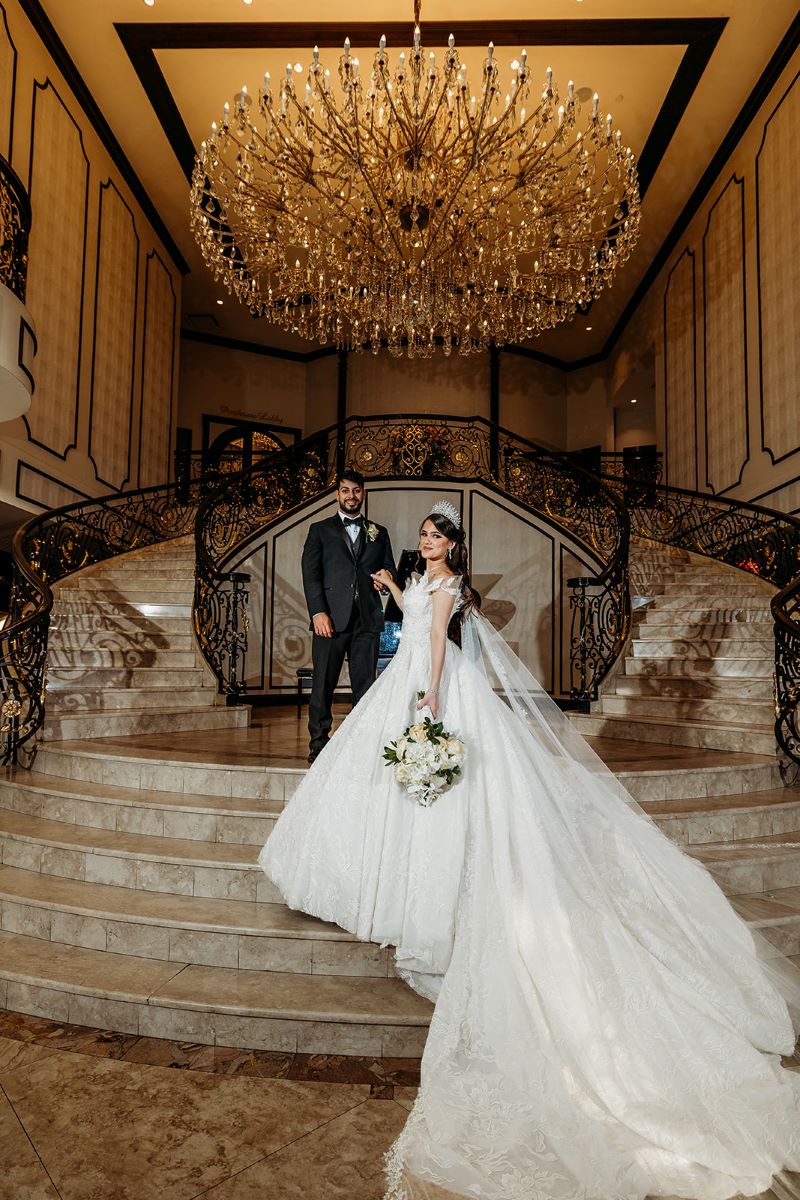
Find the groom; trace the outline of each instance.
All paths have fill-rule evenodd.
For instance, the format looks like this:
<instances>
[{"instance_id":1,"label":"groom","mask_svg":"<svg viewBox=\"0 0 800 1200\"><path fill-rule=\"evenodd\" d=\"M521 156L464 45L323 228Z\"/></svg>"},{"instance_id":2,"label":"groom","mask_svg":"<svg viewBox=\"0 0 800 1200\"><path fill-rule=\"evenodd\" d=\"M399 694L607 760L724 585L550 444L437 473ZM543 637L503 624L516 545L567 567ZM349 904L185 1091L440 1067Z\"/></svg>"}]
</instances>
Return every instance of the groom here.
<instances>
[{"instance_id":1,"label":"groom","mask_svg":"<svg viewBox=\"0 0 800 1200\"><path fill-rule=\"evenodd\" d=\"M332 724L332 700L345 657L349 664L353 703L358 703L375 679L381 630L385 621L378 586L371 578L372 573L384 568L394 574L395 566L388 532L384 527L365 521L361 514L366 492L363 475L347 468L338 476L336 496L339 509L334 515L310 526L302 555L303 586L313 630L312 654L313 682L309 705L310 763L314 761L327 742Z\"/></svg>"}]
</instances>

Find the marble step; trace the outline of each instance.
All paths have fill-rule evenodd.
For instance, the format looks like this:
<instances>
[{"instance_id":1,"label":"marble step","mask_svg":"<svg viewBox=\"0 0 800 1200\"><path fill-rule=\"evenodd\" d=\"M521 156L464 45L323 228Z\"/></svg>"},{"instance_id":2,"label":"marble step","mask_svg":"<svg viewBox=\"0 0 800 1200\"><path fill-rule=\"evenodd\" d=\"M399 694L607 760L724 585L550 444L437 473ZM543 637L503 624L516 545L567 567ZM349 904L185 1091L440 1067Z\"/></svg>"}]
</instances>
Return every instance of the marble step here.
<instances>
[{"instance_id":1,"label":"marble step","mask_svg":"<svg viewBox=\"0 0 800 1200\"><path fill-rule=\"evenodd\" d=\"M0 929L61 944L134 955L142 958L261 971L382 978L395 977L392 953L387 948L363 942L336 926L294 911L279 903L203 899L197 897L141 891L48 876L12 867L0 867Z\"/></svg>"},{"instance_id":2,"label":"marble step","mask_svg":"<svg viewBox=\"0 0 800 1200\"><path fill-rule=\"evenodd\" d=\"M197 665L190 668L168 669L158 666L81 667L71 666L55 666L48 663L48 688L68 689L72 687L123 688L171 686L175 689L189 689L208 686L213 677L209 669L202 665Z\"/></svg>"},{"instance_id":3,"label":"marble step","mask_svg":"<svg viewBox=\"0 0 800 1200\"><path fill-rule=\"evenodd\" d=\"M188 792L174 792L59 777L39 772L18 770L0 778L0 808L75 825L171 838L250 845L260 848L266 841L284 805L284 799L206 795Z\"/></svg>"},{"instance_id":4,"label":"marble step","mask_svg":"<svg viewBox=\"0 0 800 1200\"><path fill-rule=\"evenodd\" d=\"M708 721L724 724L728 722L743 724L752 721L755 727L771 730L775 720L774 707L769 697L759 701L715 698L711 699L702 699L695 697L674 697L658 695L645 696L641 695L607 694L602 696L596 711L608 714L626 714L658 717L668 723L673 718L702 721Z\"/></svg>"},{"instance_id":5,"label":"marble step","mask_svg":"<svg viewBox=\"0 0 800 1200\"><path fill-rule=\"evenodd\" d=\"M166 631L145 626L133 628L121 628L108 622L91 630L77 630L54 627L50 632L48 642L48 652L56 652L61 656L73 653L93 652L97 650L111 650L116 653L129 651L139 653L150 650L171 650L179 652L188 652L194 649L196 642L190 625L186 622L177 630Z\"/></svg>"},{"instance_id":6,"label":"marble step","mask_svg":"<svg viewBox=\"0 0 800 1200\"><path fill-rule=\"evenodd\" d=\"M688 852L708 869L724 892L729 896L747 893L763 893L782 888L797 888L800 884L800 833L775 836L774 846L770 847L768 838L759 839L758 847L749 847L746 841L722 845L714 843L704 846L688 847Z\"/></svg>"},{"instance_id":7,"label":"marble step","mask_svg":"<svg viewBox=\"0 0 800 1200\"><path fill-rule=\"evenodd\" d=\"M61 649L57 646L48 651L48 668L74 668L133 667L158 666L163 669L172 668L191 668L197 665L195 650L171 650L145 646L143 647L133 646L123 649Z\"/></svg>"},{"instance_id":8,"label":"marble step","mask_svg":"<svg viewBox=\"0 0 800 1200\"><path fill-rule=\"evenodd\" d=\"M179 615L146 616L137 610L132 610L121 616L110 616L103 612L74 612L54 611L49 634L51 640L57 633L82 634L109 631L131 633L138 636L140 631L162 633L169 635L191 631L191 619L189 614Z\"/></svg>"},{"instance_id":9,"label":"marble step","mask_svg":"<svg viewBox=\"0 0 800 1200\"><path fill-rule=\"evenodd\" d=\"M675 585L674 589L659 596L653 602L653 607L660 611L708 608L719 609L745 609L763 607L768 610L772 593L766 593L761 585L756 589L729 588L721 587L703 589L692 587L687 582L687 586Z\"/></svg>"},{"instance_id":10,"label":"marble step","mask_svg":"<svg viewBox=\"0 0 800 1200\"><path fill-rule=\"evenodd\" d=\"M149 791L202 794L206 796L272 800L282 802L292 796L305 774L305 768L277 765L215 762L210 754L205 761L195 753L190 759L173 752L138 748L136 753L127 750L121 743L102 740L41 745L35 764L38 774ZM668 800L759 791L783 785L774 754L766 755L695 751L662 761L656 750L643 756L640 744L633 742L615 749L622 764L610 767L637 800ZM233 731L231 744L235 752L237 731ZM643 757L642 765L626 765Z\"/></svg>"},{"instance_id":11,"label":"marble step","mask_svg":"<svg viewBox=\"0 0 800 1200\"><path fill-rule=\"evenodd\" d=\"M195 560L189 558L175 562L165 554L162 561L145 562L129 560L125 557L118 559L107 560L107 562L75 575L74 578L81 580L101 578L114 579L129 579L134 577L164 579L175 579L194 580Z\"/></svg>"},{"instance_id":12,"label":"marble step","mask_svg":"<svg viewBox=\"0 0 800 1200\"><path fill-rule=\"evenodd\" d=\"M773 622L771 617L766 617L763 621L739 622L696 623L684 622L665 623L657 622L652 624L646 619L639 624L635 633L638 641L706 641L752 640L767 641L774 645Z\"/></svg>"},{"instance_id":13,"label":"marble step","mask_svg":"<svg viewBox=\"0 0 800 1200\"><path fill-rule=\"evenodd\" d=\"M773 585L748 573L717 574L712 577L705 577L691 569L688 569L675 579L665 583L668 593L677 592L685 594L689 591L701 593L722 588L728 589L731 595L757 595L768 599L778 589Z\"/></svg>"},{"instance_id":14,"label":"marble step","mask_svg":"<svg viewBox=\"0 0 800 1200\"><path fill-rule=\"evenodd\" d=\"M194 589L181 584L179 588L171 589L151 586L145 578L140 581L135 580L128 584L117 586L106 584L102 587L90 588L76 586L69 588L62 586L59 595L63 603L101 606L105 610L106 606L123 605L191 605Z\"/></svg>"},{"instance_id":15,"label":"marble step","mask_svg":"<svg viewBox=\"0 0 800 1200\"><path fill-rule=\"evenodd\" d=\"M256 864L260 847L138 834L81 826L0 809L0 844L3 865L55 876L139 890L211 898L281 903L282 897Z\"/></svg>"},{"instance_id":16,"label":"marble step","mask_svg":"<svg viewBox=\"0 0 800 1200\"><path fill-rule=\"evenodd\" d=\"M184 705L182 694L174 690L171 696L175 706L166 705L136 709L73 712L65 709L47 710L43 729L44 741L69 741L77 739L130 736L149 733L164 735L180 731L240 728L249 724L249 711L247 707L216 704L217 694L210 690L205 694L205 702L198 706L190 707Z\"/></svg>"},{"instance_id":17,"label":"marble step","mask_svg":"<svg viewBox=\"0 0 800 1200\"><path fill-rule=\"evenodd\" d=\"M92 712L123 711L129 709L169 708L169 701L179 700L181 707L196 708L215 704L217 699L216 689L210 686L176 690L170 683L164 682L161 687L111 688L83 687L79 685L57 687L47 686L47 710L50 715L56 712L68 712L78 715L85 711Z\"/></svg>"},{"instance_id":18,"label":"marble step","mask_svg":"<svg viewBox=\"0 0 800 1200\"><path fill-rule=\"evenodd\" d=\"M664 637L649 639L633 638L631 644L632 652L635 657L677 658L683 655L698 658L745 658L774 660L775 652L774 637L751 637L747 639L728 638L710 639L671 639Z\"/></svg>"},{"instance_id":19,"label":"marble step","mask_svg":"<svg viewBox=\"0 0 800 1200\"><path fill-rule=\"evenodd\" d=\"M743 677L747 679L771 679L774 671L774 658L757 658L740 655L730 655L726 657L703 657L685 654L679 657L650 655L646 657L629 655L623 661L624 675L662 676L688 676L696 678L733 677Z\"/></svg>"},{"instance_id":20,"label":"marble step","mask_svg":"<svg viewBox=\"0 0 800 1200\"><path fill-rule=\"evenodd\" d=\"M756 679L731 676L721 676L703 679L686 675L630 675L616 674L609 683L608 694L687 699L718 699L723 702L729 701L734 702L749 700L772 703L773 690L771 676Z\"/></svg>"},{"instance_id":21,"label":"marble step","mask_svg":"<svg viewBox=\"0 0 800 1200\"><path fill-rule=\"evenodd\" d=\"M699 748L759 753L767 755L775 752L776 746L773 727L754 727L753 723L736 724L641 715L634 718L627 714L601 712L586 714L576 714L571 717L573 724L585 736L619 738Z\"/></svg>"},{"instance_id":22,"label":"marble step","mask_svg":"<svg viewBox=\"0 0 800 1200\"><path fill-rule=\"evenodd\" d=\"M759 930L763 937L774 945L777 952L787 955L800 955L800 888L773 888L768 891L731 896L731 904L750 925Z\"/></svg>"},{"instance_id":23,"label":"marble step","mask_svg":"<svg viewBox=\"0 0 800 1200\"><path fill-rule=\"evenodd\" d=\"M15 1011L132 1034L253 1049L399 1057L421 1057L432 1008L400 980L260 971L175 963L98 950L52 944L41 939L0 931L0 1003Z\"/></svg>"},{"instance_id":24,"label":"marble step","mask_svg":"<svg viewBox=\"0 0 800 1200\"><path fill-rule=\"evenodd\" d=\"M639 627L658 625L672 625L676 623L695 624L720 623L735 624L740 623L745 625L767 623L771 629L774 623L768 606L722 607L678 608L662 609L656 601L644 610L645 614Z\"/></svg>"},{"instance_id":25,"label":"marble step","mask_svg":"<svg viewBox=\"0 0 800 1200\"><path fill-rule=\"evenodd\" d=\"M642 807L669 838L684 847L712 843L731 843L788 834L796 836L800 833L800 787L776 788L747 794L697 798L693 800L642 802Z\"/></svg>"},{"instance_id":26,"label":"marble step","mask_svg":"<svg viewBox=\"0 0 800 1200\"><path fill-rule=\"evenodd\" d=\"M138 618L157 621L167 618L185 620L192 620L192 605L189 600L185 603L155 602L150 599L135 602L103 599L102 603L95 597L91 599L74 592L74 599L58 599L53 605L53 619L57 621L66 619L70 621L82 617L94 620L120 621Z\"/></svg>"},{"instance_id":27,"label":"marble step","mask_svg":"<svg viewBox=\"0 0 800 1200\"><path fill-rule=\"evenodd\" d=\"M81 575L69 577L59 584L59 595L75 592L92 596L96 593L118 592L124 596L128 590L138 591L146 588L150 590L151 595L164 595L191 596L194 590L194 579L160 577L143 570L141 574L133 575L129 578L122 578L99 574L87 576Z\"/></svg>"}]
</instances>

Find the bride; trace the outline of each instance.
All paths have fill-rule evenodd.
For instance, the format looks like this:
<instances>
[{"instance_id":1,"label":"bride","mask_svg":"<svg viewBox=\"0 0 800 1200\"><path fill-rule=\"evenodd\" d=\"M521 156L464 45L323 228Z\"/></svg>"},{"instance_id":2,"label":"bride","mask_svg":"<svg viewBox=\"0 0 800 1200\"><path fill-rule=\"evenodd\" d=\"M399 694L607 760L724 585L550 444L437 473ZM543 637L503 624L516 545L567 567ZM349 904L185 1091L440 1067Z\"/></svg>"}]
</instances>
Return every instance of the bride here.
<instances>
[{"instance_id":1,"label":"bride","mask_svg":"<svg viewBox=\"0 0 800 1200\"><path fill-rule=\"evenodd\" d=\"M792 1055L800 1019L800 975L773 947L756 940L703 867L672 844L625 791L474 605L460 513L447 501L437 504L421 526L419 549L426 568L402 594L385 571L374 576L404 608L403 634L397 654L315 763L275 826L259 862L292 907L338 924L360 938L395 946L397 971L417 992L436 1001L414 1109L387 1159L387 1200L431 1200L456 1195L485 1200L641 1200L648 1195L716 1200L781 1188L780 1197L795 1195L787 1172L800 1171L800 1077L781 1066L780 1055ZM462 777L433 806L419 807L396 782L381 753L424 708L467 744Z\"/></svg>"}]
</instances>

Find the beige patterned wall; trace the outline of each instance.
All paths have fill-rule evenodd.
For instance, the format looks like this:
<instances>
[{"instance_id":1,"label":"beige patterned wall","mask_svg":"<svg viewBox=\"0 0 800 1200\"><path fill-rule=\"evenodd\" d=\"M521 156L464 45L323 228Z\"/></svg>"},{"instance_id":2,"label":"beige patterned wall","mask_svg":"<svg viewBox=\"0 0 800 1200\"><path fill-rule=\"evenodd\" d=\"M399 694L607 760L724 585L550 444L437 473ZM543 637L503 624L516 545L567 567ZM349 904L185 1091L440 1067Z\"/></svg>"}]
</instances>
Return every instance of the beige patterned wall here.
<instances>
[{"instance_id":1,"label":"beige patterned wall","mask_svg":"<svg viewBox=\"0 0 800 1200\"><path fill-rule=\"evenodd\" d=\"M670 276L664 300L665 388L667 414L666 435L666 478L671 485L696 488L696 340L694 291L695 283L694 254L687 251L678 261Z\"/></svg>"},{"instance_id":2,"label":"beige patterned wall","mask_svg":"<svg viewBox=\"0 0 800 1200\"><path fill-rule=\"evenodd\" d=\"M16 62L16 51L10 33L4 11L0 7L0 154L8 160L10 151L13 115L14 81Z\"/></svg>"},{"instance_id":3,"label":"beige patterned wall","mask_svg":"<svg viewBox=\"0 0 800 1200\"><path fill-rule=\"evenodd\" d=\"M92 376L92 401L89 448L99 478L111 488L121 488L130 477L130 454L134 361L138 291L139 242L133 214L113 184L107 182L100 187L100 210L96 278L96 311Z\"/></svg>"},{"instance_id":4,"label":"beige patterned wall","mask_svg":"<svg viewBox=\"0 0 800 1200\"><path fill-rule=\"evenodd\" d=\"M81 355L89 168L81 130L50 82L35 92L30 190L32 221L26 303L36 323L39 350L35 364L35 398L26 420L32 439L62 457L75 442Z\"/></svg>"},{"instance_id":5,"label":"beige patterned wall","mask_svg":"<svg viewBox=\"0 0 800 1200\"><path fill-rule=\"evenodd\" d=\"M760 289L761 386L764 447L777 462L795 452L800 442L800 328L798 324L800 309L800 125L800 83L797 76L767 124L757 161L758 233L758 254Z\"/></svg>"},{"instance_id":6,"label":"beige patterned wall","mask_svg":"<svg viewBox=\"0 0 800 1200\"><path fill-rule=\"evenodd\" d=\"M706 484L716 494L738 484L748 453L748 394L747 383L744 263L744 183L733 176L711 210L703 243L705 426L707 454Z\"/></svg>"},{"instance_id":7,"label":"beige patterned wall","mask_svg":"<svg viewBox=\"0 0 800 1200\"><path fill-rule=\"evenodd\" d=\"M165 248L143 207L126 181L128 167L115 158L24 13L19 0L0 0L0 149L30 192L33 210L27 304L36 325L39 352L34 361L35 393L27 418L0 424L0 501L13 505L18 500L46 507L53 503L137 486L140 430L145 438L140 460L148 482L164 483L171 474L171 451L176 417L172 382L177 376L178 344L174 335L181 271ZM145 277L150 283L147 315Z\"/></svg>"},{"instance_id":8,"label":"beige patterned wall","mask_svg":"<svg viewBox=\"0 0 800 1200\"><path fill-rule=\"evenodd\" d=\"M145 281L145 320L142 376L141 425L139 453L139 487L160 484L170 477L173 376L176 334L177 304L171 277L160 257L154 253L147 257Z\"/></svg>"}]
</instances>

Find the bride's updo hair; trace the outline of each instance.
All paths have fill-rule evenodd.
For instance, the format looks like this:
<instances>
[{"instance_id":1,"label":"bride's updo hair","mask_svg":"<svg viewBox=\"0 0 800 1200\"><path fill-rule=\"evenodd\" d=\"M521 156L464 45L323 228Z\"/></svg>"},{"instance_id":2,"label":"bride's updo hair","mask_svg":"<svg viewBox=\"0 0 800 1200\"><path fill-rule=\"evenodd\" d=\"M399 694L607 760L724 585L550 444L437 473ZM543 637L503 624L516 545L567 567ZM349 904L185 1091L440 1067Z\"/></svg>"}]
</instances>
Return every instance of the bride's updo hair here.
<instances>
[{"instance_id":1,"label":"bride's updo hair","mask_svg":"<svg viewBox=\"0 0 800 1200\"><path fill-rule=\"evenodd\" d=\"M464 527L457 526L442 512L431 512L420 525L420 535L425 522L430 521L445 538L455 543L446 561L453 573L461 577L462 606L453 614L448 627L448 637L459 646L461 645L461 626L464 618L471 608L479 606L479 598L471 586L468 552ZM418 563L420 570L424 572L425 564L420 555Z\"/></svg>"}]
</instances>

